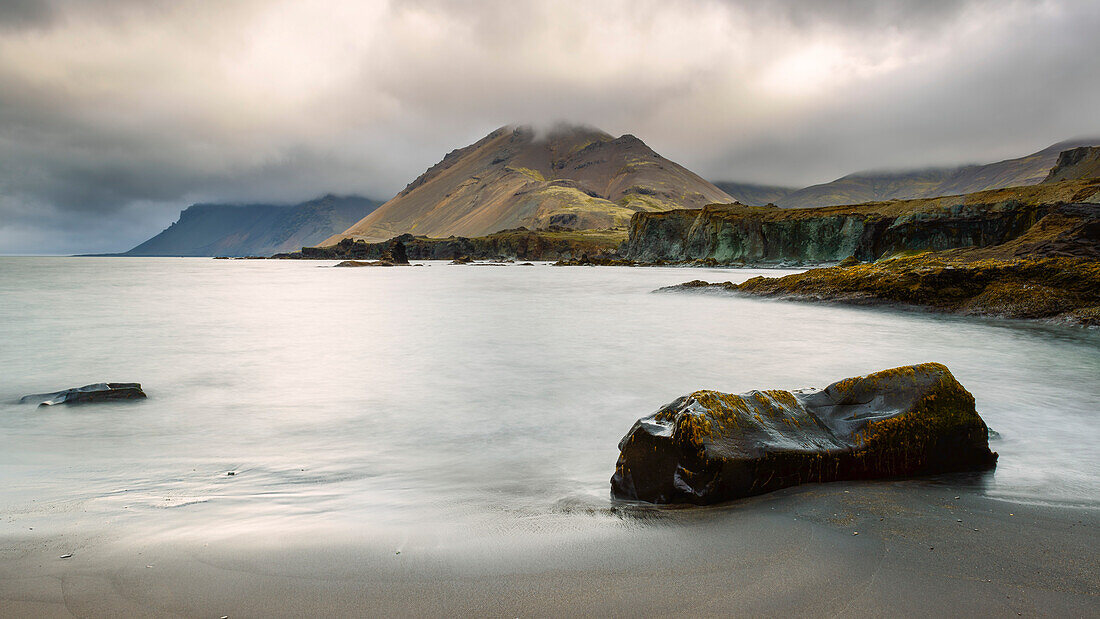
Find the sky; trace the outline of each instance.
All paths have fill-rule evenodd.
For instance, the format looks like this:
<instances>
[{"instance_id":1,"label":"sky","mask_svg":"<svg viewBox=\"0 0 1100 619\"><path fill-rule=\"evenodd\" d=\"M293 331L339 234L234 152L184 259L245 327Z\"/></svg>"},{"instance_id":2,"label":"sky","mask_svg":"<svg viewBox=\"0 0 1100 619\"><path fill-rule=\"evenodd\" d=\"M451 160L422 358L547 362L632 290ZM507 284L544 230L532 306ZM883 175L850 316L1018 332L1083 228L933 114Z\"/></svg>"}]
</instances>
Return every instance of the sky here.
<instances>
[{"instance_id":1,"label":"sky","mask_svg":"<svg viewBox=\"0 0 1100 619\"><path fill-rule=\"evenodd\" d=\"M661 154L712 180L737 180L802 187L862 170L982 163L1020 156L1065 139L1100 135L1100 1L902 1L556 0L400 0L384 1L0 0L0 254L123 252L168 226L188 204L200 202L296 202L327 193L356 193L386 200L446 154L505 124L571 122L593 125L616 135L632 132Z\"/></svg>"}]
</instances>

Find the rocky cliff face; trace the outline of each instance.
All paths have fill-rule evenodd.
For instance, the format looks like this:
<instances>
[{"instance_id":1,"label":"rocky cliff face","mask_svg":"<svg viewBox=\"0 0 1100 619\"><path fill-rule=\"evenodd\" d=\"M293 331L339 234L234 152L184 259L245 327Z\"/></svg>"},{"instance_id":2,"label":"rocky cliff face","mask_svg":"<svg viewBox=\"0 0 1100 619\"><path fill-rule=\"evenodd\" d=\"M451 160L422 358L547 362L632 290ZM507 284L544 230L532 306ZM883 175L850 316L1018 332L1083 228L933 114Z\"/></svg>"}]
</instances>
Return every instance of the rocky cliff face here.
<instances>
[{"instance_id":1,"label":"rocky cliff face","mask_svg":"<svg viewBox=\"0 0 1100 619\"><path fill-rule=\"evenodd\" d=\"M1058 204L1100 199L1100 178L939 198L873 203L855 206L806 209L784 209L722 205L658 213L639 213L631 219L628 239L620 251L624 258L641 261L682 261L710 259L725 264L748 263L792 264L834 262L852 256L864 261L903 251L942 250L963 247L987 247L1002 244L1023 234Z\"/></svg>"},{"instance_id":2,"label":"rocky cliff face","mask_svg":"<svg viewBox=\"0 0 1100 619\"><path fill-rule=\"evenodd\" d=\"M1081 147L1061 152L1058 160L1043 183L1053 183L1068 180L1100 177L1100 147Z\"/></svg>"},{"instance_id":3,"label":"rocky cliff face","mask_svg":"<svg viewBox=\"0 0 1100 619\"><path fill-rule=\"evenodd\" d=\"M1061 324L1100 326L1100 204L1086 203L1050 206L1050 212L1025 233L1004 244L984 248L968 247L935 252L931 251L865 263L854 260L776 278L754 277L740 284L693 281L664 290L700 291L711 290L780 298L860 304L885 304L920 307L941 312L1051 321Z\"/></svg>"}]
</instances>

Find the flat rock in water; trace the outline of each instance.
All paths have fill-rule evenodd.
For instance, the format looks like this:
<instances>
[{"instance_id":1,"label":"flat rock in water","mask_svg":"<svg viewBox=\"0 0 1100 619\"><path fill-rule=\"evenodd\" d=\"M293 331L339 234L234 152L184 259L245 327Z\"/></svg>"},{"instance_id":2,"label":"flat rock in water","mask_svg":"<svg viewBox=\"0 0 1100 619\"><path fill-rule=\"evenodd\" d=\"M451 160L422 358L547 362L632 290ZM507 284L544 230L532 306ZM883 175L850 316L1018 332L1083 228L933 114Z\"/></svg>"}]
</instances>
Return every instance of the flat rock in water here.
<instances>
[{"instance_id":1,"label":"flat rock in water","mask_svg":"<svg viewBox=\"0 0 1100 619\"><path fill-rule=\"evenodd\" d=\"M143 399L147 397L141 387L140 383L98 383L51 393L27 395L20 399L20 403L36 403L40 406L47 406L59 404L80 404L113 400L130 399Z\"/></svg>"},{"instance_id":2,"label":"flat rock in water","mask_svg":"<svg viewBox=\"0 0 1100 619\"><path fill-rule=\"evenodd\" d=\"M987 426L974 409L974 398L941 363L924 363L842 380L822 389L753 391L740 395L698 390L637 421L619 444L620 454L611 482L613 497L655 503L709 504L760 494L803 483L910 476L992 468L998 456L988 448Z\"/></svg>"},{"instance_id":3,"label":"flat rock in water","mask_svg":"<svg viewBox=\"0 0 1100 619\"><path fill-rule=\"evenodd\" d=\"M336 267L392 267L396 265L393 262L384 260L374 261L366 261L346 260L334 265Z\"/></svg>"}]
</instances>

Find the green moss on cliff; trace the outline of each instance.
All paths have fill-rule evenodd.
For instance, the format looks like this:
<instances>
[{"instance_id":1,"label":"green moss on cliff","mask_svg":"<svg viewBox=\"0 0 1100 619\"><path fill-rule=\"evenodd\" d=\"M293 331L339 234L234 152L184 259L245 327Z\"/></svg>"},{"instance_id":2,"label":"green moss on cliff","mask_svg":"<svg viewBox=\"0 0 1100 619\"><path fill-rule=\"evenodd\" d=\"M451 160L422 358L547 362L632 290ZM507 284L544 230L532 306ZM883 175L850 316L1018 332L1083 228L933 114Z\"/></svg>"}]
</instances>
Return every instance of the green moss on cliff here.
<instances>
[{"instance_id":1,"label":"green moss on cliff","mask_svg":"<svg viewBox=\"0 0 1100 619\"><path fill-rule=\"evenodd\" d=\"M643 261L683 261L712 258L721 263L817 263L839 261L850 256L868 262L896 252L952 249L971 246L986 247L1004 243L1023 234L1059 205L1082 201L1100 192L1100 179L1087 179L1042 185L980 192L968 195L818 208L783 209L737 205L711 205L701 209L682 209L657 213L637 213L630 222L629 237L623 252L626 258Z\"/></svg>"}]
</instances>

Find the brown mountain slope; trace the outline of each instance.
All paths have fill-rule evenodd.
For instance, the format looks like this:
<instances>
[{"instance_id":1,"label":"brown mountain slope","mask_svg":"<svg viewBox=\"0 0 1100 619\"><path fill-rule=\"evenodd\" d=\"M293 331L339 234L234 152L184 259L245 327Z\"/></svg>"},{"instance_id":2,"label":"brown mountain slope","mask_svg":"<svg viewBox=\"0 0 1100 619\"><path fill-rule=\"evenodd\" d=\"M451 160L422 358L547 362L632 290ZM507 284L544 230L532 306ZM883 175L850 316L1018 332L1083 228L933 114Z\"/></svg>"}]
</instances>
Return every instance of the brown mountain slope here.
<instances>
[{"instance_id":1,"label":"brown mountain slope","mask_svg":"<svg viewBox=\"0 0 1100 619\"><path fill-rule=\"evenodd\" d=\"M1032 185L1042 182L1056 163L1062 150L1083 146L1100 144L1100 138L1064 141L1023 157L982 165L890 172L862 172L849 175L828 183L811 186L791 193L778 199L775 204L787 208L829 206L895 199L912 199L964 194L1009 187Z\"/></svg>"},{"instance_id":2,"label":"brown mountain slope","mask_svg":"<svg viewBox=\"0 0 1100 619\"><path fill-rule=\"evenodd\" d=\"M505 126L472 145L453 151L406 187L402 192L347 230L320 243L323 247L347 238L381 241L405 233L435 237L460 236L476 237L515 227L544 228L553 225L576 229L625 228L634 212L700 207L709 203L733 203L734 199L704 179L656 153L632 134L616 138L596 129L563 125L542 136L530 127Z\"/></svg>"},{"instance_id":3,"label":"brown mountain slope","mask_svg":"<svg viewBox=\"0 0 1100 619\"><path fill-rule=\"evenodd\" d=\"M1055 183L1066 180L1074 180L1100 177L1100 147L1081 147L1061 152L1055 167L1051 169L1043 184Z\"/></svg>"}]
</instances>

